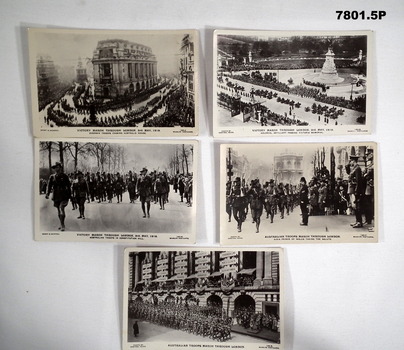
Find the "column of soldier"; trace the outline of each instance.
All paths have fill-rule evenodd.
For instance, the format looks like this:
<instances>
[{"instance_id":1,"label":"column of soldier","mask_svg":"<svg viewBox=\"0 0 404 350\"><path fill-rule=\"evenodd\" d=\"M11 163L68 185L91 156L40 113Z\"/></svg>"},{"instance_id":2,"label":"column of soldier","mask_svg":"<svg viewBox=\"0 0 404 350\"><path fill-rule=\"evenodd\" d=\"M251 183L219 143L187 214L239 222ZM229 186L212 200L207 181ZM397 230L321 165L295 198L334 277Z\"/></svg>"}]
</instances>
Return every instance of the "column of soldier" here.
<instances>
[{"instance_id":1,"label":"column of soldier","mask_svg":"<svg viewBox=\"0 0 404 350\"><path fill-rule=\"evenodd\" d=\"M64 174L61 163L57 163L51 168L55 170L55 175L50 177L48 181L41 177L39 185L40 194L45 194L47 199L52 192L53 194L53 200L58 209L58 214L60 222L60 230L65 232L65 208L70 200L72 204L72 210L78 209L79 214L78 219L85 219L85 203L96 202L96 203L113 202L115 197L118 203L123 202L123 194L128 191L130 203L135 203L136 199L140 200L144 218L150 218L150 213L151 203L159 204L161 210L165 210L165 206L169 201L170 185L175 192L180 194L181 202L185 202L188 207L192 206L192 189L193 183L192 174L185 175L178 173L174 176L169 176L165 171L161 172L153 171L148 174L148 169L144 168L138 173L130 171L125 174L118 173L114 174L103 172L91 173L87 172L86 174L80 171L69 174Z\"/></svg>"},{"instance_id":2,"label":"column of soldier","mask_svg":"<svg viewBox=\"0 0 404 350\"><path fill-rule=\"evenodd\" d=\"M237 231L241 232L243 223L246 219L250 209L253 224L254 222L258 234L262 215L265 209L266 219L270 218L270 223L274 222L275 215L279 212L281 220L293 210L295 206L300 205L302 219L301 226L308 226L308 216L325 215L355 215L355 222L351 223L352 228L360 228L367 224L372 231L374 216L374 185L373 150L368 148L365 155L366 165L363 169L358 165L358 155L351 155L349 163L346 167L346 171L349 176L348 181L338 177L333 185L331 181L330 173L325 166L318 171L307 184L305 177L301 177L299 184L289 184L277 183L272 179L265 182L257 178L253 180L248 184L238 176L233 182L228 181L226 185L226 209L229 223L233 215L237 225Z\"/></svg>"},{"instance_id":3,"label":"column of soldier","mask_svg":"<svg viewBox=\"0 0 404 350\"><path fill-rule=\"evenodd\" d=\"M210 338L219 341L225 341L231 338L231 330L232 318L227 316L220 307L212 306L200 306L196 304L191 305L186 302L182 303L170 302L153 303L155 302L133 301L129 307L129 316L132 318L150 322L163 326L181 330L201 336Z\"/></svg>"},{"instance_id":4,"label":"column of soldier","mask_svg":"<svg viewBox=\"0 0 404 350\"><path fill-rule=\"evenodd\" d=\"M235 318L237 319L237 323L241 326L245 328L249 328L253 330L260 331L264 327L275 332L279 332L280 328L280 321L279 316L271 313L266 313L264 314L260 312L255 312L255 307L240 307L235 310Z\"/></svg>"}]
</instances>

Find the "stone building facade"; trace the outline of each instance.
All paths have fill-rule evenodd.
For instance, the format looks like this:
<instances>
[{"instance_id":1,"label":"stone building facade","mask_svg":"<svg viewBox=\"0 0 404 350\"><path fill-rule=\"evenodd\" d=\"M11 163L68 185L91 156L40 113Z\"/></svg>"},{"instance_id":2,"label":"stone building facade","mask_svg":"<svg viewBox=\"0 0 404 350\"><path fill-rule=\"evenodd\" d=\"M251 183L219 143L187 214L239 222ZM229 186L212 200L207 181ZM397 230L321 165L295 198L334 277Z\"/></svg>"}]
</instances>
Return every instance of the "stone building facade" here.
<instances>
[{"instance_id":1,"label":"stone building facade","mask_svg":"<svg viewBox=\"0 0 404 350\"><path fill-rule=\"evenodd\" d=\"M152 301L157 303L167 301L196 303L201 306L214 305L222 308L232 318L238 308L247 307L252 308L256 312L279 314L280 289L279 252L273 251L154 251L152 252L134 252L130 254L129 263L129 301Z\"/></svg>"},{"instance_id":2,"label":"stone building facade","mask_svg":"<svg viewBox=\"0 0 404 350\"><path fill-rule=\"evenodd\" d=\"M52 99L60 87L60 82L59 75L54 62L51 57L47 56L38 56L37 59L36 71L37 77L37 87L39 104L40 106L45 103L49 103Z\"/></svg>"},{"instance_id":3,"label":"stone building facade","mask_svg":"<svg viewBox=\"0 0 404 350\"><path fill-rule=\"evenodd\" d=\"M187 103L188 107L195 108L195 61L194 44L191 37L189 35L185 35L182 41L182 54L183 56L180 63L180 67L181 77L186 89L187 99Z\"/></svg>"},{"instance_id":4,"label":"stone building facade","mask_svg":"<svg viewBox=\"0 0 404 350\"><path fill-rule=\"evenodd\" d=\"M82 58L79 58L77 63L76 70L76 82L82 84L86 82L87 80L87 73L86 68L81 59Z\"/></svg>"},{"instance_id":5,"label":"stone building facade","mask_svg":"<svg viewBox=\"0 0 404 350\"><path fill-rule=\"evenodd\" d=\"M105 40L99 41L93 55L92 64L93 62L95 95L96 97L109 98L133 93L150 88L157 83L157 60L150 47L125 40L117 39Z\"/></svg>"},{"instance_id":6,"label":"stone building facade","mask_svg":"<svg viewBox=\"0 0 404 350\"><path fill-rule=\"evenodd\" d=\"M274 157L274 176L277 183L283 182L284 184L286 183L297 184L300 180L303 175L303 167L302 169L303 161L303 156L298 155L288 152L282 154Z\"/></svg>"}]
</instances>

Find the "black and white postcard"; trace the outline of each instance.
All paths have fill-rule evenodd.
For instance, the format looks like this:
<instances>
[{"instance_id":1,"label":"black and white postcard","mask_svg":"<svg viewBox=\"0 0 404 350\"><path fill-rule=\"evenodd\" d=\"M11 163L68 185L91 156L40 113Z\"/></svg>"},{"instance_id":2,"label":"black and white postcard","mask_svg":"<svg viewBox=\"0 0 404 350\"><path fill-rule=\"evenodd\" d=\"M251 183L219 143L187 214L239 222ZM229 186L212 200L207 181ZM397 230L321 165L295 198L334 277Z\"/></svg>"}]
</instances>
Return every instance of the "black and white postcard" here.
<instances>
[{"instance_id":1,"label":"black and white postcard","mask_svg":"<svg viewBox=\"0 0 404 350\"><path fill-rule=\"evenodd\" d=\"M148 349L186 348L190 349L205 348L216 349L220 348L259 349L283 349L284 330L283 307L283 250L278 248L256 249L234 248L203 248L193 249L176 247L171 249L153 248L126 248L124 260L123 330L123 349L143 348Z\"/></svg>"},{"instance_id":2,"label":"black and white postcard","mask_svg":"<svg viewBox=\"0 0 404 350\"><path fill-rule=\"evenodd\" d=\"M377 146L375 142L359 143L259 144L222 144L220 150L220 240L223 245L296 243L365 243L378 241L377 224Z\"/></svg>"},{"instance_id":3,"label":"black and white postcard","mask_svg":"<svg viewBox=\"0 0 404 350\"><path fill-rule=\"evenodd\" d=\"M372 31L338 32L260 31L226 30L217 30L214 35L213 64L213 127L215 137L254 136L273 136L347 134L367 134L371 132L371 107L372 61Z\"/></svg>"},{"instance_id":4,"label":"black and white postcard","mask_svg":"<svg viewBox=\"0 0 404 350\"><path fill-rule=\"evenodd\" d=\"M36 137L159 136L192 136L198 134L198 53L199 47L197 30L146 31L82 30L30 28L28 32L29 36L30 66L33 124Z\"/></svg>"},{"instance_id":5,"label":"black and white postcard","mask_svg":"<svg viewBox=\"0 0 404 350\"><path fill-rule=\"evenodd\" d=\"M45 241L121 241L153 244L170 243L195 243L196 221L196 201L198 145L197 141L140 140L126 141L102 141L95 139L35 139L35 239Z\"/></svg>"}]
</instances>

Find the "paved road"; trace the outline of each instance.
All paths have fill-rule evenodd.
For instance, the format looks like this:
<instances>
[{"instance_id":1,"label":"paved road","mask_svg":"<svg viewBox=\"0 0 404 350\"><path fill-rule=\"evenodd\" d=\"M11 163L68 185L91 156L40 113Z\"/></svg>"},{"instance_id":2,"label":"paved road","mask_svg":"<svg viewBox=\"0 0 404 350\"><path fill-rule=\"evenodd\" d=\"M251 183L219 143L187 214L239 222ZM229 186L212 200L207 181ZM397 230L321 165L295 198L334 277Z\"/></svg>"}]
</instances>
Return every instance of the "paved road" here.
<instances>
[{"instance_id":1,"label":"paved road","mask_svg":"<svg viewBox=\"0 0 404 350\"><path fill-rule=\"evenodd\" d=\"M208 337L204 337L179 330L168 328L163 326L142 321L138 321L139 329L139 335L135 338L132 331L133 320L129 318L128 327L128 341L131 342L168 342L166 341L183 343L198 342L214 343L218 344L239 343L252 343L271 344L271 342L258 338L252 337L250 336L232 332L231 339L225 342L219 342Z\"/></svg>"},{"instance_id":2,"label":"paved road","mask_svg":"<svg viewBox=\"0 0 404 350\"><path fill-rule=\"evenodd\" d=\"M335 120L330 119L329 124L324 122L324 115L318 121L318 115L311 112L312 111L306 112L305 109L307 107L311 108L313 103L319 103L312 98L308 98L282 92L261 86L241 81L228 77L228 80L234 84L236 83L245 88L244 93L250 93L252 86L256 90L265 90L275 92L281 97L300 102L302 107L296 108L292 111L292 115L289 115L289 107L288 105L277 102L276 98L269 100L256 96L255 100L262 103L264 105L270 110L283 116L286 112L289 119L293 119L293 113L295 114L295 118L310 123L308 125L330 127L335 125ZM337 107L337 109L344 109L345 111L344 115L338 117L338 125L358 125L356 118L364 114L360 112L343 108ZM229 91L222 88L227 86L224 83L219 85L218 91L231 95ZM242 95L241 98L243 102L250 102L250 98ZM331 108L335 106L320 102L321 105L330 107ZM228 117L230 116L230 112L227 111ZM226 124L222 126L227 126Z\"/></svg>"},{"instance_id":3,"label":"paved road","mask_svg":"<svg viewBox=\"0 0 404 350\"><path fill-rule=\"evenodd\" d=\"M257 235L270 234L300 234L308 233L313 234L326 233L347 232L352 233L356 232L361 233L367 233L370 226L366 226L357 229L353 229L350 224L355 222L355 215L339 215L317 216L309 216L309 226L300 226L301 218L301 212L299 207L296 207L290 215L286 215L286 210L284 219L280 219L280 214L275 215L273 224L270 219L266 219L265 209L261 218L260 231L258 234L256 232L256 225L252 223L251 214L250 209L245 221L242 226L242 230L243 234L252 234ZM237 232L237 223L232 215L231 222L227 222L227 213L222 211L221 215L224 215L225 219L222 223L226 232L236 234Z\"/></svg>"},{"instance_id":4,"label":"paved road","mask_svg":"<svg viewBox=\"0 0 404 350\"><path fill-rule=\"evenodd\" d=\"M111 203L103 202L101 203L93 202L85 204L85 220L77 218L79 214L77 209L73 211L71 201L66 208L66 231L95 232L131 232L154 233L166 232L175 233L187 233L191 232L192 224L192 208L187 206L185 202L181 203L179 194L171 190L170 192L169 201L165 206L165 210L160 210L159 204L151 204L150 218L144 218L139 199L130 204L128 192L125 192L123 196L123 202L118 204L115 197ZM53 206L52 200L46 199L44 195L40 195L40 205L41 231L55 231L59 226L59 221L57 215L57 210Z\"/></svg>"}]
</instances>

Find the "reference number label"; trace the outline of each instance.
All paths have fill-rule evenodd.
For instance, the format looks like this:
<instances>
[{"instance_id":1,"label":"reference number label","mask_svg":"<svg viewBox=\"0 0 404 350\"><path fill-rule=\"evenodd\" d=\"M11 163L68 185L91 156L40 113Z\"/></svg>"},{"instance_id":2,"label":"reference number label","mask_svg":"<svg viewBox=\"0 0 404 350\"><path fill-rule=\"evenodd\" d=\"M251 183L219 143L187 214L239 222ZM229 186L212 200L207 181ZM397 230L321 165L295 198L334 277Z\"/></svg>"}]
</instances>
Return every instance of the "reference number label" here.
<instances>
[{"instance_id":1,"label":"reference number label","mask_svg":"<svg viewBox=\"0 0 404 350\"><path fill-rule=\"evenodd\" d=\"M357 10L350 11L347 10L343 11L336 11L337 16L337 20L359 20L357 19L364 20L379 20L383 19L386 15L386 11L378 10L374 10L369 12L363 11L355 11Z\"/></svg>"}]
</instances>

